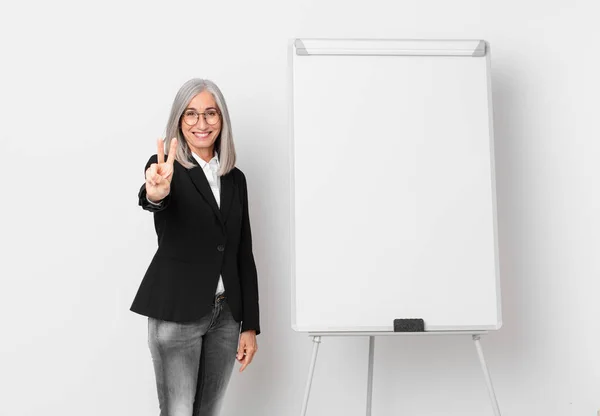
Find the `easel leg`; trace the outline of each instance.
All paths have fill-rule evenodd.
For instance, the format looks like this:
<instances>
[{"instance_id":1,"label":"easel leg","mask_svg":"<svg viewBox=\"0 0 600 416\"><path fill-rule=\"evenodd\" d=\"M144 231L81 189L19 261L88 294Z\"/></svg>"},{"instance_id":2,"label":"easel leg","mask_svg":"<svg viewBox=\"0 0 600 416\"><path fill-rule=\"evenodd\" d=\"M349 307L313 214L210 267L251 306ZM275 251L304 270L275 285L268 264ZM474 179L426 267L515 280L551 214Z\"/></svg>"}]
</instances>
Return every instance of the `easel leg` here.
<instances>
[{"instance_id":1,"label":"easel leg","mask_svg":"<svg viewBox=\"0 0 600 416\"><path fill-rule=\"evenodd\" d=\"M374 355L374 348L375 336L369 336L369 354L368 369L367 392L367 406L366 415L371 416L372 406L373 375Z\"/></svg>"},{"instance_id":2,"label":"easel leg","mask_svg":"<svg viewBox=\"0 0 600 416\"><path fill-rule=\"evenodd\" d=\"M481 365L485 378L489 395L491 401L495 416L501 416L497 400L495 394L491 379L485 360L480 342L480 335L472 335L477 350Z\"/></svg>"},{"instance_id":3,"label":"easel leg","mask_svg":"<svg viewBox=\"0 0 600 416\"><path fill-rule=\"evenodd\" d=\"M313 351L312 356L307 383L305 391L304 401L303 403L301 416L305 416L306 415L309 397L316 362L319 345L321 341L321 336L313 336Z\"/></svg>"}]
</instances>

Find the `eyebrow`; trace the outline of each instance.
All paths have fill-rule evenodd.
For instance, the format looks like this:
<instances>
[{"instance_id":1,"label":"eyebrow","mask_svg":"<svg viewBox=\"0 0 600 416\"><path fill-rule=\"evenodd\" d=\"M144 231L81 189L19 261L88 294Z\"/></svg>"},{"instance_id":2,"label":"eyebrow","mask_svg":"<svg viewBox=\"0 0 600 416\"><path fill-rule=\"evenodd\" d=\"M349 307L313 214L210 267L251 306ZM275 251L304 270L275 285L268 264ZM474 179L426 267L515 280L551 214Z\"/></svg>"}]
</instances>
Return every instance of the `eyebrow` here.
<instances>
[{"instance_id":1,"label":"eyebrow","mask_svg":"<svg viewBox=\"0 0 600 416\"><path fill-rule=\"evenodd\" d=\"M184 111L191 110L195 110L193 111L199 112L199 110L195 108L191 107L187 107ZM208 107L203 111L214 110L218 111L219 110L215 107Z\"/></svg>"}]
</instances>

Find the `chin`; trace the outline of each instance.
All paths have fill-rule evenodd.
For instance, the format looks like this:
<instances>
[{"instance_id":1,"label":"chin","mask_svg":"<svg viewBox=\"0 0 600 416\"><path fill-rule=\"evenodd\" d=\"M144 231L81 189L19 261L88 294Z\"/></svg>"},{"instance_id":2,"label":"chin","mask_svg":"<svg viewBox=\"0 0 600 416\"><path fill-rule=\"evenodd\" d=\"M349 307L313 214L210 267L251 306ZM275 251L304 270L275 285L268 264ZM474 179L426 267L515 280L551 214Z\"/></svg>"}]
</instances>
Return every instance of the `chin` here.
<instances>
[{"instance_id":1,"label":"chin","mask_svg":"<svg viewBox=\"0 0 600 416\"><path fill-rule=\"evenodd\" d=\"M194 137L195 138L191 140L187 140L188 146L199 149L209 148L214 145L215 141L216 140L198 140L198 139Z\"/></svg>"},{"instance_id":2,"label":"chin","mask_svg":"<svg viewBox=\"0 0 600 416\"><path fill-rule=\"evenodd\" d=\"M214 142L200 142L195 144L195 147L200 148L209 148L213 146L214 146Z\"/></svg>"}]
</instances>

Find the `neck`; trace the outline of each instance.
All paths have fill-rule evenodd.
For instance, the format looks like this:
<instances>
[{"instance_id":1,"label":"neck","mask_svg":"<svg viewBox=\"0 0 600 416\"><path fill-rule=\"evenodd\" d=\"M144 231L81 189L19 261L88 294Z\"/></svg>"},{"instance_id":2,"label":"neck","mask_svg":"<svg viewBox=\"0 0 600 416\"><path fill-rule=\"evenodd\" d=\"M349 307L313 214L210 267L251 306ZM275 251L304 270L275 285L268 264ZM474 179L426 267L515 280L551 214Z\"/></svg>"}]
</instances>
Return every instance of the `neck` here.
<instances>
[{"instance_id":1,"label":"neck","mask_svg":"<svg viewBox=\"0 0 600 416\"><path fill-rule=\"evenodd\" d=\"M203 160L207 162L209 162L214 156L214 145L210 148L191 149L197 155Z\"/></svg>"}]
</instances>

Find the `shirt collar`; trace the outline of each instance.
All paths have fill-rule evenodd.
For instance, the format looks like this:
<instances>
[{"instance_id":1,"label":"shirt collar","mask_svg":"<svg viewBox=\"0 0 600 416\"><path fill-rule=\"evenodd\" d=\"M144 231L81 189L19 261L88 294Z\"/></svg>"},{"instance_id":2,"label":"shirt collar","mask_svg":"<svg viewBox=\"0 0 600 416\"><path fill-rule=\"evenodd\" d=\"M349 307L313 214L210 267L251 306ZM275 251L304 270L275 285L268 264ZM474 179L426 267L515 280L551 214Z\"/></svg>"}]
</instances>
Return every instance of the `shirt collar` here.
<instances>
[{"instance_id":1,"label":"shirt collar","mask_svg":"<svg viewBox=\"0 0 600 416\"><path fill-rule=\"evenodd\" d=\"M192 151L192 155L202 169L203 169L207 166L205 165L216 163L216 167L220 167L219 158L218 154L215 150L214 154L215 154L212 159L208 162L204 160L199 156L193 152Z\"/></svg>"}]
</instances>

